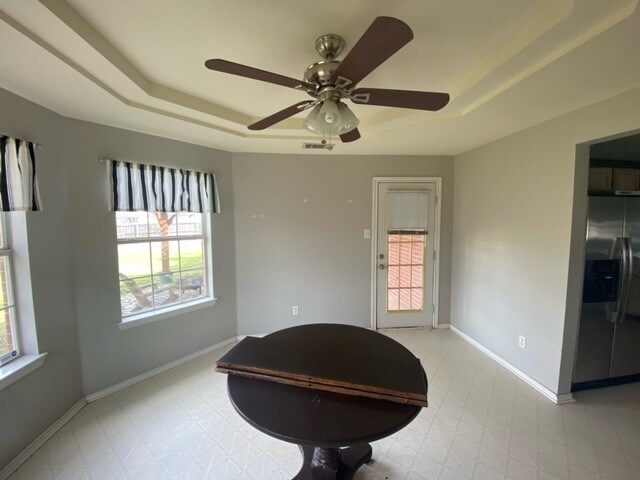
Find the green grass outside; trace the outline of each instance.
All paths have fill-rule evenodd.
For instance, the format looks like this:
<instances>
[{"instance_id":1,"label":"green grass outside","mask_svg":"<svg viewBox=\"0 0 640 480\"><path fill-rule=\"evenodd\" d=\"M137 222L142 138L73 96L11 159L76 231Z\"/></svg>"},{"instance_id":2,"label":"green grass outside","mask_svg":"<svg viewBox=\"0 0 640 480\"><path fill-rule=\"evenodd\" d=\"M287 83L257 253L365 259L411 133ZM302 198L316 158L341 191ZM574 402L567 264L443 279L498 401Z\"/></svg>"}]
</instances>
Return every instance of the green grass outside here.
<instances>
[{"instance_id":1,"label":"green grass outside","mask_svg":"<svg viewBox=\"0 0 640 480\"><path fill-rule=\"evenodd\" d=\"M148 251L135 253L130 250L127 252L120 252L120 258L121 272L134 281L140 289L150 288L152 281L151 273L149 270L149 258ZM190 278L202 277L204 268L202 252L199 247L189 250L181 248L181 259L172 253L177 251L177 247L170 251L170 259L169 263L170 271L173 272L174 281L177 283L180 276L179 273L182 269L182 276L183 280ZM152 261L157 282L157 276L163 276L168 284L172 281L171 277L162 273L161 268L162 261L159 250L158 255L154 257ZM120 281L120 291L121 295L129 292L130 290L126 283Z\"/></svg>"},{"instance_id":2,"label":"green grass outside","mask_svg":"<svg viewBox=\"0 0 640 480\"><path fill-rule=\"evenodd\" d=\"M7 334L7 327L4 318L0 318L0 356L10 352L9 341Z\"/></svg>"}]
</instances>

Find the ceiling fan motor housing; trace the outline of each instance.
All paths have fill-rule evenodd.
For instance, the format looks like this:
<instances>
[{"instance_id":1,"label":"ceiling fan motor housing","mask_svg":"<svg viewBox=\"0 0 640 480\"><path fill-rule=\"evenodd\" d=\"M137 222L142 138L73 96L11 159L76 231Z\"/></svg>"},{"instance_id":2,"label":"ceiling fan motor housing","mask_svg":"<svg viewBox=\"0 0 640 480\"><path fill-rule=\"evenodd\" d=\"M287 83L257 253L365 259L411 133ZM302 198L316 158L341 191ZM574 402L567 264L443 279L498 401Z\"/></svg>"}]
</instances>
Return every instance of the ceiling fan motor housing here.
<instances>
[{"instance_id":1,"label":"ceiling fan motor housing","mask_svg":"<svg viewBox=\"0 0 640 480\"><path fill-rule=\"evenodd\" d=\"M327 60L323 61L320 61L308 66L304 73L303 78L305 82L321 86L331 85L331 78L335 70L337 69L341 62L334 60Z\"/></svg>"}]
</instances>

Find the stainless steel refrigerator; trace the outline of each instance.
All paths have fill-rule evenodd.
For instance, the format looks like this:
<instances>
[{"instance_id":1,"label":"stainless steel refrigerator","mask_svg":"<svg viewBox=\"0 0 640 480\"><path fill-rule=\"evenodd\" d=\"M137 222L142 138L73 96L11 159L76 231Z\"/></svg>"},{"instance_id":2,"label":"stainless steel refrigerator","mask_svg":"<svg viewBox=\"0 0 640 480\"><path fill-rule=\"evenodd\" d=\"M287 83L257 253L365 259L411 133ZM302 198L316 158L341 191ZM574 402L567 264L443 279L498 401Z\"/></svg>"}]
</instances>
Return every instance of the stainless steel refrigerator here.
<instances>
[{"instance_id":1,"label":"stainless steel refrigerator","mask_svg":"<svg viewBox=\"0 0 640 480\"><path fill-rule=\"evenodd\" d=\"M605 197L591 196L589 200L589 214L587 232L583 297L573 378L574 389L617 383L627 380L636 380L640 374L640 197Z\"/></svg>"}]
</instances>

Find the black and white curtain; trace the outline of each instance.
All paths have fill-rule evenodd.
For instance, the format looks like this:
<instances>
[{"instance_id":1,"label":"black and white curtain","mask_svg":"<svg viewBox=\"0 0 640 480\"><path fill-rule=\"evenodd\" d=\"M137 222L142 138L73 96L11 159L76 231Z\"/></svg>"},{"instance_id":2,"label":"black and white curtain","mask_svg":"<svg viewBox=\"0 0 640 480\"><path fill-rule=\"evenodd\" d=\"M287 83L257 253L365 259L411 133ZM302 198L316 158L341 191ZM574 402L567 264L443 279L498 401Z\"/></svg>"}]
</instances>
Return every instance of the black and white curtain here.
<instances>
[{"instance_id":1,"label":"black and white curtain","mask_svg":"<svg viewBox=\"0 0 640 480\"><path fill-rule=\"evenodd\" d=\"M143 164L136 164L123 161L107 160L109 171L109 178L111 190L111 210L118 211L177 212L203 212L220 213L220 208L216 177L210 173Z\"/></svg>"},{"instance_id":2,"label":"black and white curtain","mask_svg":"<svg viewBox=\"0 0 640 480\"><path fill-rule=\"evenodd\" d=\"M36 165L35 154L36 144L28 141L13 138L5 135L0 135L0 211L41 211L41 204L36 173Z\"/></svg>"}]
</instances>

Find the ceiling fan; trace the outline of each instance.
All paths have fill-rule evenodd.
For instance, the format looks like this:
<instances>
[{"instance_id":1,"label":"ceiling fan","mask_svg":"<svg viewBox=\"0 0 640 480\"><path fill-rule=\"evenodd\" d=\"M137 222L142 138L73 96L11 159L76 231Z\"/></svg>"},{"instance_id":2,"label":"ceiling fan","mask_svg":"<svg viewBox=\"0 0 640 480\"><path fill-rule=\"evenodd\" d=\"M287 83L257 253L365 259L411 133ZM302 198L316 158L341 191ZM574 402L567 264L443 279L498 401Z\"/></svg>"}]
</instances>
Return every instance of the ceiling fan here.
<instances>
[{"instance_id":1,"label":"ceiling fan","mask_svg":"<svg viewBox=\"0 0 640 480\"><path fill-rule=\"evenodd\" d=\"M303 81L221 59L210 59L205 62L206 67L213 70L306 91L313 99L297 103L248 126L249 130L262 130L307 109L312 109L304 123L306 129L319 135L339 135L343 142L351 142L361 138L357 128L359 121L342 100L349 99L354 103L436 111L444 107L449 102L449 95L445 93L371 88L356 88L357 84L399 50L413 39L413 32L407 24L395 18L382 16L377 17L342 61L335 60L344 48L344 39L336 34L323 35L316 40L315 45L317 51L324 60L311 64L304 72Z\"/></svg>"}]
</instances>

